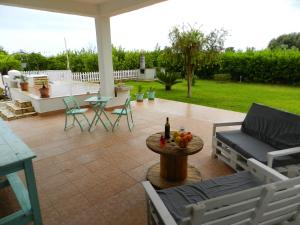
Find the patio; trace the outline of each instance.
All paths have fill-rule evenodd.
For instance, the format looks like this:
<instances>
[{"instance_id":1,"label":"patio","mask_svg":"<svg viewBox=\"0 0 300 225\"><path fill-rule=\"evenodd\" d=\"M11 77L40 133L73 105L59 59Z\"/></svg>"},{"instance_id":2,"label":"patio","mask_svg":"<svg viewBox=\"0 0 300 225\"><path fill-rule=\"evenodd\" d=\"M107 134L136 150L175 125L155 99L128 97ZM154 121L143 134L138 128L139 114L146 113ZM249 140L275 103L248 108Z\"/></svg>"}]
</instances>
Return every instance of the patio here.
<instances>
[{"instance_id":1,"label":"patio","mask_svg":"<svg viewBox=\"0 0 300 225\"><path fill-rule=\"evenodd\" d=\"M145 140L150 134L163 130L166 116L170 118L171 129L177 129L182 125L188 130L201 137L204 141L204 147L201 152L189 157L189 163L199 169L204 179L230 174L232 170L223 163L211 158L211 144L212 122L236 121L243 118L245 114L166 100L157 99L153 102L132 103L135 126L133 132L129 132L124 119L121 120L120 127L113 133L107 132L99 125L91 132L80 132L79 126L64 132L63 128L64 122L64 113L43 117L26 118L21 120L12 121L8 123L14 132L37 154L37 158L34 162L35 171L44 224L66 225L73 224L107 224L111 225L124 224L146 224L146 209L144 191L140 183L145 179L148 168L159 161L159 155L146 148ZM11 212L16 206L15 201L11 197L10 191L0 192L0 215ZM93 115L91 110L87 115L91 119Z\"/></svg>"}]
</instances>

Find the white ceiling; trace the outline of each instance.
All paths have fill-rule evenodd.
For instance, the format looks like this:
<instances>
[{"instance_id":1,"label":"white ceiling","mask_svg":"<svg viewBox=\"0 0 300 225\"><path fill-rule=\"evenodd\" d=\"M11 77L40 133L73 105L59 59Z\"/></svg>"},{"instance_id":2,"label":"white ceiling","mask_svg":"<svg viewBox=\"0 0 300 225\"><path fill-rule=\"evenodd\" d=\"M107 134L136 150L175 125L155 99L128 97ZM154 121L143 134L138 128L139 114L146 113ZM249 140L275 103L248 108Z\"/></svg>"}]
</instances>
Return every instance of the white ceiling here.
<instances>
[{"instance_id":1,"label":"white ceiling","mask_svg":"<svg viewBox=\"0 0 300 225\"><path fill-rule=\"evenodd\" d=\"M114 16L123 13L131 11L151 5L157 3L162 2L167 0L0 0L0 4L5 5L35 9L63 13L73 14L77 15L94 17L97 16Z\"/></svg>"}]
</instances>

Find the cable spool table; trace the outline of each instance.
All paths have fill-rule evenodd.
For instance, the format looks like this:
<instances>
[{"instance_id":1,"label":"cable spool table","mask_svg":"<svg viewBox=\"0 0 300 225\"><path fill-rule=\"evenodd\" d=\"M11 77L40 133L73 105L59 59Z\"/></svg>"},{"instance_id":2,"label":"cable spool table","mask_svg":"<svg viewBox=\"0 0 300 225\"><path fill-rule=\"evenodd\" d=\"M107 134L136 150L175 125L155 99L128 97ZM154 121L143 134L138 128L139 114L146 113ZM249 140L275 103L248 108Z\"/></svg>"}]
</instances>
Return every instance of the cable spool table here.
<instances>
[{"instance_id":1,"label":"cable spool table","mask_svg":"<svg viewBox=\"0 0 300 225\"><path fill-rule=\"evenodd\" d=\"M192 166L188 165L187 160L189 155L195 154L202 150L203 146L203 142L201 138L197 136L193 135L193 139L188 144L186 148L182 148L178 146L172 138L166 141L165 147L160 147L160 137L165 133L161 132L150 135L146 140L146 144L149 149L156 153L160 154L160 162L150 167L147 173L147 180L149 180L153 186L159 189L162 189L185 184L201 181L201 175L198 169Z\"/></svg>"}]
</instances>

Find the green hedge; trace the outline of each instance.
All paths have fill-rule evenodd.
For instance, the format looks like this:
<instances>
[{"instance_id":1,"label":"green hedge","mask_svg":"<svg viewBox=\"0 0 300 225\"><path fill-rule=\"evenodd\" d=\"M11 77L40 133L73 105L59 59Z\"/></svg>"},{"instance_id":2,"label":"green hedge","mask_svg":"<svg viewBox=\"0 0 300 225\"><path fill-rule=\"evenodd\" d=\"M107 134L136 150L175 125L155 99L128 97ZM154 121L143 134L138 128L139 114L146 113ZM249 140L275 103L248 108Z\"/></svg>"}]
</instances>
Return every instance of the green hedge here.
<instances>
[{"instance_id":1,"label":"green hedge","mask_svg":"<svg viewBox=\"0 0 300 225\"><path fill-rule=\"evenodd\" d=\"M250 82L271 83L294 84L300 84L300 50L264 50L262 51L231 52L223 53L220 62L220 72L225 73L231 74L233 80L240 80L240 76L242 76L243 81Z\"/></svg>"}]
</instances>

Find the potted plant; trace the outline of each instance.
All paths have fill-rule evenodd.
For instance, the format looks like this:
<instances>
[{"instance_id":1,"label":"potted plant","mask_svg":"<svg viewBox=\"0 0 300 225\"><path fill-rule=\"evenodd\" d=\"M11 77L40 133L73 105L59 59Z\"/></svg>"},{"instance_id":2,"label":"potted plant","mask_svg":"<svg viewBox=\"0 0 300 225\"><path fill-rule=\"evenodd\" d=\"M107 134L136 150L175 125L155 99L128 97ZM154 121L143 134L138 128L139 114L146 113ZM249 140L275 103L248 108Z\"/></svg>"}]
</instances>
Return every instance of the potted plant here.
<instances>
[{"instance_id":1,"label":"potted plant","mask_svg":"<svg viewBox=\"0 0 300 225\"><path fill-rule=\"evenodd\" d=\"M28 84L27 80L28 82L28 77L22 74L21 75L15 76L14 79L16 79L20 80L20 86L22 91L28 91Z\"/></svg>"},{"instance_id":2,"label":"potted plant","mask_svg":"<svg viewBox=\"0 0 300 225\"><path fill-rule=\"evenodd\" d=\"M148 96L148 100L154 100L155 98L155 92L153 88L154 87L150 87L148 90L147 94Z\"/></svg>"},{"instance_id":3,"label":"potted plant","mask_svg":"<svg viewBox=\"0 0 300 225\"><path fill-rule=\"evenodd\" d=\"M44 81L43 84L42 88L39 89L41 98L49 98L49 87L45 85Z\"/></svg>"},{"instance_id":4,"label":"potted plant","mask_svg":"<svg viewBox=\"0 0 300 225\"><path fill-rule=\"evenodd\" d=\"M143 102L144 93L142 92L143 88L142 85L139 85L138 88L138 93L137 91L136 96L137 102Z\"/></svg>"}]
</instances>

